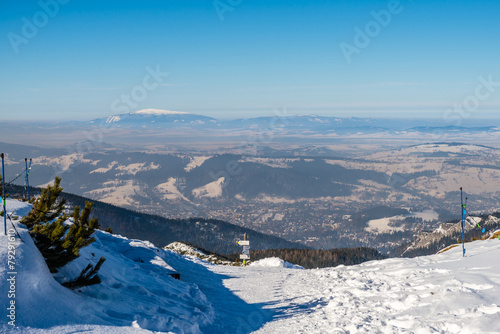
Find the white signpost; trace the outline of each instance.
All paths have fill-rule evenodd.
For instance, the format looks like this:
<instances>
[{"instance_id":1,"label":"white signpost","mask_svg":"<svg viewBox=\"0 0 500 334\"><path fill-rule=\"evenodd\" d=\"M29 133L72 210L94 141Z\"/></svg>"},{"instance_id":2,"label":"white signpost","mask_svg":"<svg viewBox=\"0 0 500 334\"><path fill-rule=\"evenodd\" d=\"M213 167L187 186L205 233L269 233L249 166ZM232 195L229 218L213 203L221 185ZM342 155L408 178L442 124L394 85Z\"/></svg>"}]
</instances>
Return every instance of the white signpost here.
<instances>
[{"instance_id":1,"label":"white signpost","mask_svg":"<svg viewBox=\"0 0 500 334\"><path fill-rule=\"evenodd\" d=\"M246 265L247 260L250 260L250 243L248 239L247 241L247 236L245 232L244 236L244 240L239 240L237 243L241 246L243 247L242 254L240 254L240 259L243 260L243 265Z\"/></svg>"}]
</instances>

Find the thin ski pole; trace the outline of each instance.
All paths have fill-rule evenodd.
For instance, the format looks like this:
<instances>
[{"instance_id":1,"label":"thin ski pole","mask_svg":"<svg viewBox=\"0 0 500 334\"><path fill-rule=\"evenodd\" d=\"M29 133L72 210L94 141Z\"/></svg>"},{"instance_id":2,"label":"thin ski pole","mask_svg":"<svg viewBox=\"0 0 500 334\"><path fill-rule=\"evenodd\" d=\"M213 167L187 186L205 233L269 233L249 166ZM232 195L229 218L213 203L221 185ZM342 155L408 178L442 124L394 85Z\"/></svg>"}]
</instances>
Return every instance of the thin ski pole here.
<instances>
[{"instance_id":1,"label":"thin ski pole","mask_svg":"<svg viewBox=\"0 0 500 334\"><path fill-rule=\"evenodd\" d=\"M6 224L7 226L7 213L6 208L5 189L5 177L4 158L4 153L1 153L2 165L2 198L4 217L4 235L7 235Z\"/></svg>"}]
</instances>

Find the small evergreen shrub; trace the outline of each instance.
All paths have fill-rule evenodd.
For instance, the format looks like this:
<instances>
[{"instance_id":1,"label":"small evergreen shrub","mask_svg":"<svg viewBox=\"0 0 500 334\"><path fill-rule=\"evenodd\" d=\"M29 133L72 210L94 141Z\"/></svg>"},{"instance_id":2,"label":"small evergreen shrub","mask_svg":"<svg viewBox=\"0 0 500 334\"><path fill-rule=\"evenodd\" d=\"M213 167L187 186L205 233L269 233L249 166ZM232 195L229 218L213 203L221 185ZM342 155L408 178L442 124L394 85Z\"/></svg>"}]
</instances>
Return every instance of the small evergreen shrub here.
<instances>
[{"instance_id":1,"label":"small evergreen shrub","mask_svg":"<svg viewBox=\"0 0 500 334\"><path fill-rule=\"evenodd\" d=\"M80 210L80 206L75 206L71 215L63 214L66 202L64 199L60 200L59 196L63 189L60 185L61 177L56 177L53 185L43 189L41 195L34 200L32 210L19 221L27 226L31 237L44 258L51 273L57 273L60 268L79 257L81 248L88 246L95 241L93 234L99 227L97 218L89 219L92 211L92 203L86 202L84 210ZM70 288L75 288L87 285L97 284L101 282L97 274L106 258L102 257L94 267L90 264L83 270L77 279L62 284ZM72 222L66 222L72 217Z\"/></svg>"}]
</instances>

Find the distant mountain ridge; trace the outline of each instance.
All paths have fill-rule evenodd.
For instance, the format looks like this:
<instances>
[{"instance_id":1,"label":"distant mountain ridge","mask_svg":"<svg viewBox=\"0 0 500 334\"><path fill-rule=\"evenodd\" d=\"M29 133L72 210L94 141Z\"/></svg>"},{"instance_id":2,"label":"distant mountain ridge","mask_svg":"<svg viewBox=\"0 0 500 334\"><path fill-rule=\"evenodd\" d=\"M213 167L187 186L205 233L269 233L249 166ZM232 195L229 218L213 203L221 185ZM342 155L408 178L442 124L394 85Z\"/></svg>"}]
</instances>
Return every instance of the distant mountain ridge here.
<instances>
[{"instance_id":1,"label":"distant mountain ridge","mask_svg":"<svg viewBox=\"0 0 500 334\"><path fill-rule=\"evenodd\" d=\"M491 132L500 131L500 127L483 124L469 127L460 127L447 124L441 124L436 120L414 119L415 120L393 119L363 118L353 117L345 118L333 116L323 116L307 114L295 115L278 115L243 119L225 120L220 120L212 117L185 112L156 109L143 109L133 112L114 115L104 118L95 119L86 123L88 125L108 123L115 127L130 128L149 128L154 129L159 127L168 128L183 128L233 131L250 130L273 131L275 135L298 134L306 134L310 131L322 134L334 133L338 134L373 133L383 132L396 133L400 131L431 133L438 131L453 132L463 131L468 132ZM435 125L429 127L429 122Z\"/></svg>"}]
</instances>

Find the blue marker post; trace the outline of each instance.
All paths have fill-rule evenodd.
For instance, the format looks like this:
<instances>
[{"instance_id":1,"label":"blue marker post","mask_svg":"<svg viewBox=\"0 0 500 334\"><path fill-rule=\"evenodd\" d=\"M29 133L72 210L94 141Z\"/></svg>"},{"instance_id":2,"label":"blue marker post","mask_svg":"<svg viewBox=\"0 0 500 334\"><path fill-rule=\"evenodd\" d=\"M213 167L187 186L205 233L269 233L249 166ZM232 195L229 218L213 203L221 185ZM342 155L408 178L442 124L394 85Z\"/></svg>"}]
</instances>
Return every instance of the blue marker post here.
<instances>
[{"instance_id":1,"label":"blue marker post","mask_svg":"<svg viewBox=\"0 0 500 334\"><path fill-rule=\"evenodd\" d=\"M2 165L2 198L4 217L4 235L7 235L6 225L7 225L6 221L7 217L6 207L5 190L5 186L4 159L4 153L1 153Z\"/></svg>"},{"instance_id":2,"label":"blue marker post","mask_svg":"<svg viewBox=\"0 0 500 334\"><path fill-rule=\"evenodd\" d=\"M464 234L465 224L466 206L467 198L465 198L465 202L464 204L463 197L463 192L462 187L460 187L461 193L461 202L462 220L462 235L463 253L463 257L465 257L465 251L466 253L465 246Z\"/></svg>"},{"instance_id":3,"label":"blue marker post","mask_svg":"<svg viewBox=\"0 0 500 334\"><path fill-rule=\"evenodd\" d=\"M25 178L25 190L27 194L27 198L28 200L30 199L29 192L29 173L31 168L32 160L31 158L30 161L29 165L28 167L27 158L25 158L26 173Z\"/></svg>"}]
</instances>

